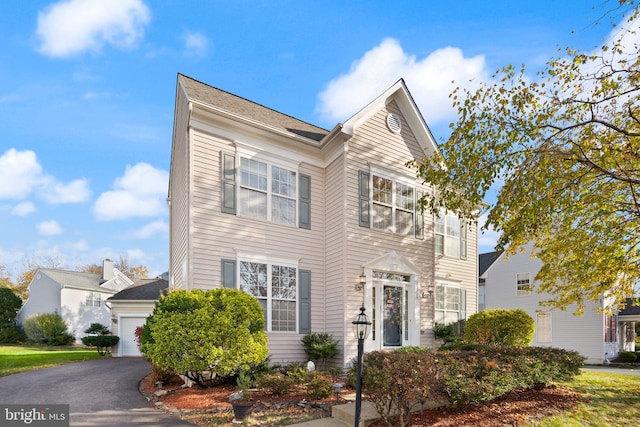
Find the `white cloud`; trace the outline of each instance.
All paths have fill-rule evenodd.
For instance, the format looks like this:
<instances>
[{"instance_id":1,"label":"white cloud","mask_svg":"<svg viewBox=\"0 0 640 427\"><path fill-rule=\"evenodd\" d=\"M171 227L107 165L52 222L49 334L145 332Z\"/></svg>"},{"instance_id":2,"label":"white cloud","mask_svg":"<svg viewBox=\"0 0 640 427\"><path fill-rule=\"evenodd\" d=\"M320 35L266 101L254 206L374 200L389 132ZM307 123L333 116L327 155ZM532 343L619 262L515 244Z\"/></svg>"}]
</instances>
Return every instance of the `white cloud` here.
<instances>
[{"instance_id":1,"label":"white cloud","mask_svg":"<svg viewBox=\"0 0 640 427\"><path fill-rule=\"evenodd\" d=\"M19 216L25 216L30 214L36 211L35 205L31 202L22 202L13 207L12 211L11 209L11 214Z\"/></svg>"},{"instance_id":2,"label":"white cloud","mask_svg":"<svg viewBox=\"0 0 640 427\"><path fill-rule=\"evenodd\" d=\"M83 202L91 196L87 180L79 179L66 184L58 181L53 176L46 174L38 160L35 152L30 150L21 151L11 148L4 153L0 158L0 199L21 200L27 198L34 192L48 202L54 204Z\"/></svg>"},{"instance_id":3,"label":"white cloud","mask_svg":"<svg viewBox=\"0 0 640 427\"><path fill-rule=\"evenodd\" d=\"M52 236L53 235L58 235L62 233L62 229L58 222L54 220L44 221L38 224L37 228L39 233L42 235Z\"/></svg>"},{"instance_id":4,"label":"white cloud","mask_svg":"<svg viewBox=\"0 0 640 427\"><path fill-rule=\"evenodd\" d=\"M132 47L143 35L145 26L150 22L151 16L149 8L140 0L68 0L54 3L38 14L38 22L36 33L40 41L39 51L47 56L56 57L68 57L87 51L99 51L103 45L108 44L123 48Z\"/></svg>"},{"instance_id":5,"label":"white cloud","mask_svg":"<svg viewBox=\"0 0 640 427\"><path fill-rule=\"evenodd\" d=\"M42 182L43 173L42 168L37 159L35 152L29 150L25 151L18 151L12 148L0 156L0 187L0 199L24 199L32 192L33 188Z\"/></svg>"},{"instance_id":6,"label":"white cloud","mask_svg":"<svg viewBox=\"0 0 640 427\"><path fill-rule=\"evenodd\" d=\"M465 58L463 53L459 48L447 47L436 50L424 58L417 60L415 56L404 52L398 40L388 38L369 51L351 65L349 72L331 80L319 96L318 112L328 121L344 121L401 78L405 80L415 101L428 123L451 121L455 116L455 111L451 106L449 95L456 86L471 87L470 80L484 80L488 78L484 56L480 55L470 58Z\"/></svg>"},{"instance_id":7,"label":"white cloud","mask_svg":"<svg viewBox=\"0 0 640 427\"><path fill-rule=\"evenodd\" d=\"M209 44L209 40L202 33L192 32L186 32L183 37L185 44L185 56L193 56L202 57L206 55L208 48Z\"/></svg>"},{"instance_id":8,"label":"white cloud","mask_svg":"<svg viewBox=\"0 0 640 427\"><path fill-rule=\"evenodd\" d=\"M99 220L117 220L135 217L152 217L166 214L166 205L165 201L168 185L168 172L154 167L146 163L139 163L133 166L128 165L123 176L115 180L113 190L102 193L94 205L93 211Z\"/></svg>"},{"instance_id":9,"label":"white cloud","mask_svg":"<svg viewBox=\"0 0 640 427\"><path fill-rule=\"evenodd\" d=\"M143 250L137 249L130 249L126 251L127 258L131 261L131 262L143 260L145 259L146 255Z\"/></svg>"},{"instance_id":10,"label":"white cloud","mask_svg":"<svg viewBox=\"0 0 640 427\"><path fill-rule=\"evenodd\" d=\"M495 246L500 236L500 234L492 229L484 230L480 230L486 224L487 218L487 212L486 214L481 215L478 221L478 252L481 253L491 252L495 250Z\"/></svg>"},{"instance_id":11,"label":"white cloud","mask_svg":"<svg viewBox=\"0 0 640 427\"><path fill-rule=\"evenodd\" d=\"M49 183L47 186L47 191L42 194L43 198L48 202L52 204L71 203L83 202L89 199L91 194L88 185L88 181L85 179L78 179L66 184L55 182Z\"/></svg>"},{"instance_id":12,"label":"white cloud","mask_svg":"<svg viewBox=\"0 0 640 427\"><path fill-rule=\"evenodd\" d=\"M156 221L149 223L137 230L133 233L133 237L140 239L146 239L151 237L157 234L163 234L168 235L169 226L165 221L161 220L156 220Z\"/></svg>"}]
</instances>

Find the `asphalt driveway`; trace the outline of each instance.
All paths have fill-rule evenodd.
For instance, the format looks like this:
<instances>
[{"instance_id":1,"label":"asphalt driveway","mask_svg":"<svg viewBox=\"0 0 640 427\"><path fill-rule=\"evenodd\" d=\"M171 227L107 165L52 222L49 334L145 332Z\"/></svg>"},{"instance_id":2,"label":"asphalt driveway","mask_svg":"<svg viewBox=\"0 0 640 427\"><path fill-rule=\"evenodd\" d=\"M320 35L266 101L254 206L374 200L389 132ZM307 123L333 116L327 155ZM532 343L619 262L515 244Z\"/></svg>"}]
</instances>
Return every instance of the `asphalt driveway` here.
<instances>
[{"instance_id":1,"label":"asphalt driveway","mask_svg":"<svg viewBox=\"0 0 640 427\"><path fill-rule=\"evenodd\" d=\"M138 382L151 371L150 364L140 358L105 358L16 374L0 378L0 404L70 404L70 426L187 426L191 424L153 407L138 391Z\"/></svg>"}]
</instances>

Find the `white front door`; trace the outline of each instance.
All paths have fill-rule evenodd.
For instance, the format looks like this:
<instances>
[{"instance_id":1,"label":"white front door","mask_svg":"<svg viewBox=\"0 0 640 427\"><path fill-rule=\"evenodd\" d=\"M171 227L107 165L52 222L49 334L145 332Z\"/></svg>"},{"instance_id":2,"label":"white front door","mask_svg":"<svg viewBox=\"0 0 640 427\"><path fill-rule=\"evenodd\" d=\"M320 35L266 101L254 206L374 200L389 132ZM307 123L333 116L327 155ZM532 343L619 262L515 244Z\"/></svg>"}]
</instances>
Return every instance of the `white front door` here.
<instances>
[{"instance_id":1,"label":"white front door","mask_svg":"<svg viewBox=\"0 0 640 427\"><path fill-rule=\"evenodd\" d=\"M369 339L368 349L389 349L418 344L413 342L414 330L416 324L415 311L415 299L410 296L414 294L410 276L374 272L368 310L372 323L372 329Z\"/></svg>"}]
</instances>

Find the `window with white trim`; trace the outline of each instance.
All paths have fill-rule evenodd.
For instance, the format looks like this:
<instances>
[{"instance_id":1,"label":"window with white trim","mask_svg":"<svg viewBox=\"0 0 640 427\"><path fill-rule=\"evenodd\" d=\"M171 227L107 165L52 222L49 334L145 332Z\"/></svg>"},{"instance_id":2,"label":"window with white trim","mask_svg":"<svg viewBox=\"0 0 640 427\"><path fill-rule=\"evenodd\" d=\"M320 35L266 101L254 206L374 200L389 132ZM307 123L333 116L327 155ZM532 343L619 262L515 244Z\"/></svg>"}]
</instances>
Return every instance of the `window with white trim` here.
<instances>
[{"instance_id":1,"label":"window with white trim","mask_svg":"<svg viewBox=\"0 0 640 427\"><path fill-rule=\"evenodd\" d=\"M617 342L617 321L616 316L610 315L605 315L604 319L605 325L604 323L605 333L605 342L610 343Z\"/></svg>"},{"instance_id":2,"label":"window with white trim","mask_svg":"<svg viewBox=\"0 0 640 427\"><path fill-rule=\"evenodd\" d=\"M442 211L435 219L435 253L438 255L466 260L467 256L467 229L463 221L460 220L457 215Z\"/></svg>"},{"instance_id":3,"label":"window with white trim","mask_svg":"<svg viewBox=\"0 0 640 427\"><path fill-rule=\"evenodd\" d=\"M441 324L446 325L458 322L466 319L466 290L462 289L459 283L438 280L436 282L434 298L435 312L435 322Z\"/></svg>"},{"instance_id":4,"label":"window with white trim","mask_svg":"<svg viewBox=\"0 0 640 427\"><path fill-rule=\"evenodd\" d=\"M296 225L297 194L296 185L297 180L295 171L290 170L258 160L240 156L240 166L239 211L240 215L263 219L284 224Z\"/></svg>"},{"instance_id":5,"label":"window with white trim","mask_svg":"<svg viewBox=\"0 0 640 427\"><path fill-rule=\"evenodd\" d=\"M539 343L552 343L552 314L547 312L538 312L536 316L536 341Z\"/></svg>"},{"instance_id":6,"label":"window with white trim","mask_svg":"<svg viewBox=\"0 0 640 427\"><path fill-rule=\"evenodd\" d=\"M266 331L280 331L297 332L297 267L266 262L240 261L239 276L240 289L257 298L263 309L265 317Z\"/></svg>"},{"instance_id":7,"label":"window with white trim","mask_svg":"<svg viewBox=\"0 0 640 427\"><path fill-rule=\"evenodd\" d=\"M516 281L517 283L517 296L524 296L531 295L532 291L531 280L531 274L528 272L524 273L517 273Z\"/></svg>"},{"instance_id":8,"label":"window with white trim","mask_svg":"<svg viewBox=\"0 0 640 427\"><path fill-rule=\"evenodd\" d=\"M404 235L411 235L414 231L415 195L415 191L414 187L399 181L372 174L372 220L371 224L372 228L396 233Z\"/></svg>"},{"instance_id":9,"label":"window with white trim","mask_svg":"<svg viewBox=\"0 0 640 427\"><path fill-rule=\"evenodd\" d=\"M101 293L97 292L87 291L86 294L85 301L85 305L87 306L96 307L100 307L102 303L102 297Z\"/></svg>"}]
</instances>

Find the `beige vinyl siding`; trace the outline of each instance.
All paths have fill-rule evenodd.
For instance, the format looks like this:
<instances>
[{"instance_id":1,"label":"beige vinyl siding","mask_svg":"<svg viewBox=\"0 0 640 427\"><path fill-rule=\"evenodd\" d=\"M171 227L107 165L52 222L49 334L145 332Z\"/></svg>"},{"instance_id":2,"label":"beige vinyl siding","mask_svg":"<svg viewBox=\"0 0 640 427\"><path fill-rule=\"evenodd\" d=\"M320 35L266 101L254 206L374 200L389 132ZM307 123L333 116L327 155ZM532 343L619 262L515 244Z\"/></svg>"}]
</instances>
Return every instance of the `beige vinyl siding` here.
<instances>
[{"instance_id":1,"label":"beige vinyl siding","mask_svg":"<svg viewBox=\"0 0 640 427\"><path fill-rule=\"evenodd\" d=\"M212 289L221 285L221 259L237 259L237 254L253 254L298 261L298 269L311 270L312 331L324 331L324 212L323 208L324 192L324 174L323 169L302 163L297 172L311 176L311 230L221 212L221 186L220 151L235 152L235 148L230 141L204 132L191 129L192 143L191 239L192 245L191 256L193 268L193 288ZM272 362L306 359L300 344L301 335L288 333L268 333Z\"/></svg>"},{"instance_id":2,"label":"beige vinyl siding","mask_svg":"<svg viewBox=\"0 0 640 427\"><path fill-rule=\"evenodd\" d=\"M169 193L173 207L170 219L170 267L171 275L170 280L171 286L185 289L188 285L188 277L183 277L183 270L182 265L187 262L188 248L189 204L189 196L188 177L189 173L188 160L188 145L187 141L188 135L187 125L189 112L189 103L181 87L178 86L176 97L176 106L171 165L171 177Z\"/></svg>"}]
</instances>

